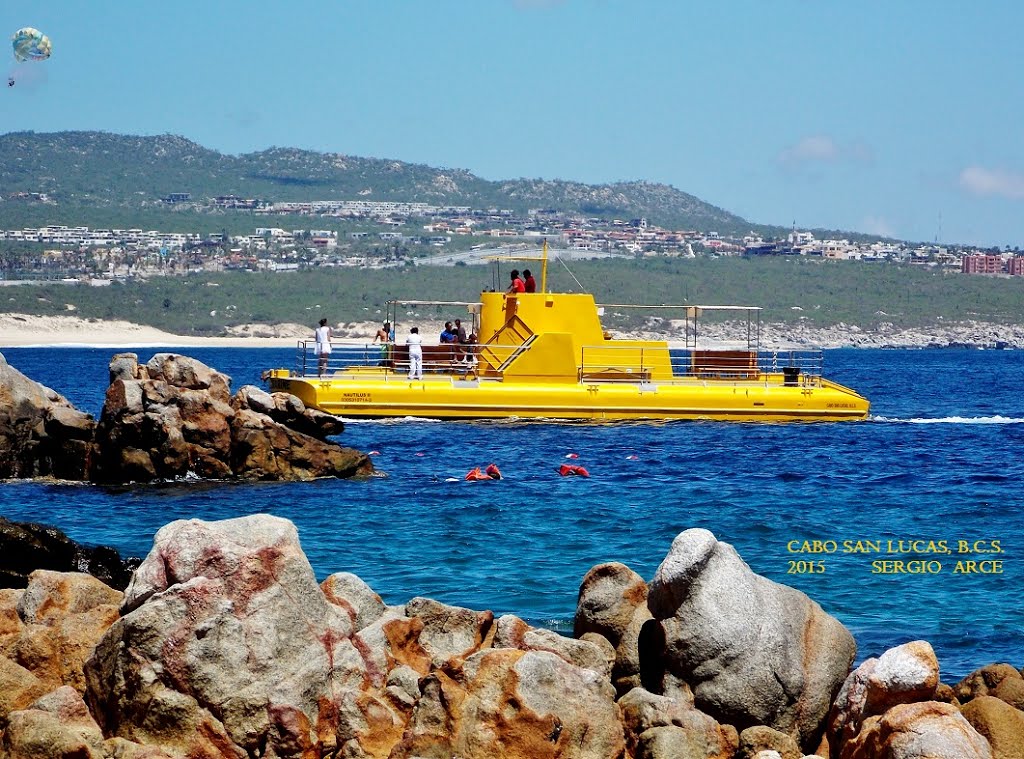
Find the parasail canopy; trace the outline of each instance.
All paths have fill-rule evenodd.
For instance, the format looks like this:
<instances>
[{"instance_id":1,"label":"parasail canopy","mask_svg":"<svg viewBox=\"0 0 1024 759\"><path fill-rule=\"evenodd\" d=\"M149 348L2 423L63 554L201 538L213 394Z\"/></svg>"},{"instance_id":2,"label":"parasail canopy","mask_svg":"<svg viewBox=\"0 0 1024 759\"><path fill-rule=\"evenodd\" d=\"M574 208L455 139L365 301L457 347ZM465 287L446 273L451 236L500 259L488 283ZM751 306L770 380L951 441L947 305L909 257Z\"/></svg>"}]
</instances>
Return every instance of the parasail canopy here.
<instances>
[{"instance_id":1,"label":"parasail canopy","mask_svg":"<svg viewBox=\"0 0 1024 759\"><path fill-rule=\"evenodd\" d=\"M26 27L16 31L12 37L12 45L15 58L20 62L45 60L50 57L52 50L51 40L36 28Z\"/></svg>"}]
</instances>

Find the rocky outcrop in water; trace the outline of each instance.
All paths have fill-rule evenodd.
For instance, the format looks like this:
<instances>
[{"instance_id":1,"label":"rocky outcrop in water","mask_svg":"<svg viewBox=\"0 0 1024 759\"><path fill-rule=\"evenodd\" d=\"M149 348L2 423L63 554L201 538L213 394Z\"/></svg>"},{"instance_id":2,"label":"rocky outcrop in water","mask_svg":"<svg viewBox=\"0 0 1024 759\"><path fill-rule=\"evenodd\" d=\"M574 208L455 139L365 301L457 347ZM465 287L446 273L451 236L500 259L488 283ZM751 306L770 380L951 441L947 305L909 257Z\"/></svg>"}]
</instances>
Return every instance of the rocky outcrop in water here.
<instances>
[{"instance_id":1,"label":"rocky outcrop in water","mask_svg":"<svg viewBox=\"0 0 1024 759\"><path fill-rule=\"evenodd\" d=\"M819 715L817 693L829 691L836 659L848 657L843 629L803 595L755 576L731 548L700 529L679 536L646 592L623 564L594 567L581 588L576 639L532 627L516 617L455 607L422 597L390 607L357 576L342 571L317 584L292 523L266 514L219 522L181 521L165 526L123 595L84 575L34 572L26 589L0 592L0 759L37 756L76 758L204 757L338 759L353 757L423 758L792 759L1008 759L1021 756L1024 713L1014 703L1022 673L1006 664L983 668L952 688L941 684L933 651L923 640L899 646L847 673L828 716ZM738 712L747 723L763 712L772 724L736 725L723 715ZM637 668L644 683L620 692L635 674ZM638 600L652 604L642 623ZM839 653L822 649L821 640L832 640ZM777 674L777 685L766 684L765 671ZM622 636L641 639L624 647Z\"/></svg>"},{"instance_id":2,"label":"rocky outcrop in water","mask_svg":"<svg viewBox=\"0 0 1024 759\"><path fill-rule=\"evenodd\" d=\"M62 396L51 389L33 381L8 364L0 353L0 479L44 477L48 476L77 480L86 478L90 464L95 423L91 415L78 411Z\"/></svg>"},{"instance_id":3,"label":"rocky outcrop in water","mask_svg":"<svg viewBox=\"0 0 1024 759\"><path fill-rule=\"evenodd\" d=\"M305 407L297 397L281 393L270 394L248 385L232 397L229 377L191 358L165 352L140 365L136 354L118 354L110 362L110 382L99 422L73 408L63 397L23 376L0 359L0 478L49 476L108 484L180 479L308 480L320 477L349 477L372 472L369 457L326 439L343 431L343 423L333 416Z\"/></svg>"}]
</instances>

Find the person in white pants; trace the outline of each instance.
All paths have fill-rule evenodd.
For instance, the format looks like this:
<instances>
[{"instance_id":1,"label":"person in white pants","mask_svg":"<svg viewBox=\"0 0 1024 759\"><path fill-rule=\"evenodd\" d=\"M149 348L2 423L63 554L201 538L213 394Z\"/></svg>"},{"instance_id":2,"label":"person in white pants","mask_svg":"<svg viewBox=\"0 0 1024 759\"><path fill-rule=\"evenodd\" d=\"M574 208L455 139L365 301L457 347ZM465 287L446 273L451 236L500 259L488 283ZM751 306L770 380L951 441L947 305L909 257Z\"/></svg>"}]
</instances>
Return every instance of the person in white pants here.
<instances>
[{"instance_id":1,"label":"person in white pants","mask_svg":"<svg viewBox=\"0 0 1024 759\"><path fill-rule=\"evenodd\" d=\"M331 342L333 335L326 318L322 318L319 322L319 326L315 330L316 352L318 359L318 376L322 376L327 369L330 356L332 351Z\"/></svg>"},{"instance_id":2,"label":"person in white pants","mask_svg":"<svg viewBox=\"0 0 1024 759\"><path fill-rule=\"evenodd\" d=\"M409 379L422 379L422 340L417 327L412 327L406 341L409 353Z\"/></svg>"}]
</instances>

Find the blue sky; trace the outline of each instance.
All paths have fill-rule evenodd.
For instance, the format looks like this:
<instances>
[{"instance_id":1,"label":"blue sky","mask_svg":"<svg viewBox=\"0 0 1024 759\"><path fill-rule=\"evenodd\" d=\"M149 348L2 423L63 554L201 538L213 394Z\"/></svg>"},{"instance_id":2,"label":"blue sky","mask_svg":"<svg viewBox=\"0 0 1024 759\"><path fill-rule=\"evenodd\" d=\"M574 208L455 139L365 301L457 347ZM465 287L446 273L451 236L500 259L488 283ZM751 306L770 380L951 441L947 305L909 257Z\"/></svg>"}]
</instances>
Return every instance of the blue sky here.
<instances>
[{"instance_id":1,"label":"blue sky","mask_svg":"<svg viewBox=\"0 0 1024 759\"><path fill-rule=\"evenodd\" d=\"M639 179L670 184L755 222L880 233L912 240L1024 246L1024 92L1024 3L996 0L975 4L947 1L736 0L696 2L673 0L276 0L178 0L166 4L145 0L3 0L0 19L10 32L34 25L52 37L54 56L44 63L9 64L19 83L1 94L0 131L102 130L130 134L179 134L221 152L237 154L277 145L467 169L487 179L538 177L595 183Z\"/></svg>"}]
</instances>

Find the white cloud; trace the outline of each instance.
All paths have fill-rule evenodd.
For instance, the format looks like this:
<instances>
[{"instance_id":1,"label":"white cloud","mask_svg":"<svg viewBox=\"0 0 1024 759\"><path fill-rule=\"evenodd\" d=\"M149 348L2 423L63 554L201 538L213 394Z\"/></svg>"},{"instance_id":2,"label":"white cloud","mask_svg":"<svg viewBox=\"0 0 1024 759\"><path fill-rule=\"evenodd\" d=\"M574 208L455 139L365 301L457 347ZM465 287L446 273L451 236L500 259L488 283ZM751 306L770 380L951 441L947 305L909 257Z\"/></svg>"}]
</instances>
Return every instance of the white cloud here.
<instances>
[{"instance_id":1,"label":"white cloud","mask_svg":"<svg viewBox=\"0 0 1024 759\"><path fill-rule=\"evenodd\" d=\"M778 158L781 164L792 165L810 162L835 161L839 156L840 151L836 143L831 137L824 135L817 135L804 138L794 145L783 150Z\"/></svg>"},{"instance_id":2,"label":"white cloud","mask_svg":"<svg viewBox=\"0 0 1024 759\"><path fill-rule=\"evenodd\" d=\"M514 6L519 9L524 10L549 8L564 4L567 0L512 0Z\"/></svg>"},{"instance_id":3,"label":"white cloud","mask_svg":"<svg viewBox=\"0 0 1024 759\"><path fill-rule=\"evenodd\" d=\"M857 141L844 145L839 144L835 139L827 135L813 135L805 137L780 152L778 161L784 168L795 169L804 166L842 161L865 164L872 163L874 159L873 150L865 143Z\"/></svg>"},{"instance_id":4,"label":"white cloud","mask_svg":"<svg viewBox=\"0 0 1024 759\"><path fill-rule=\"evenodd\" d=\"M962 170L959 177L959 186L970 194L981 196L996 196L1012 199L1024 199L1024 174L1016 172L998 169L988 169L975 166L971 166Z\"/></svg>"}]
</instances>

